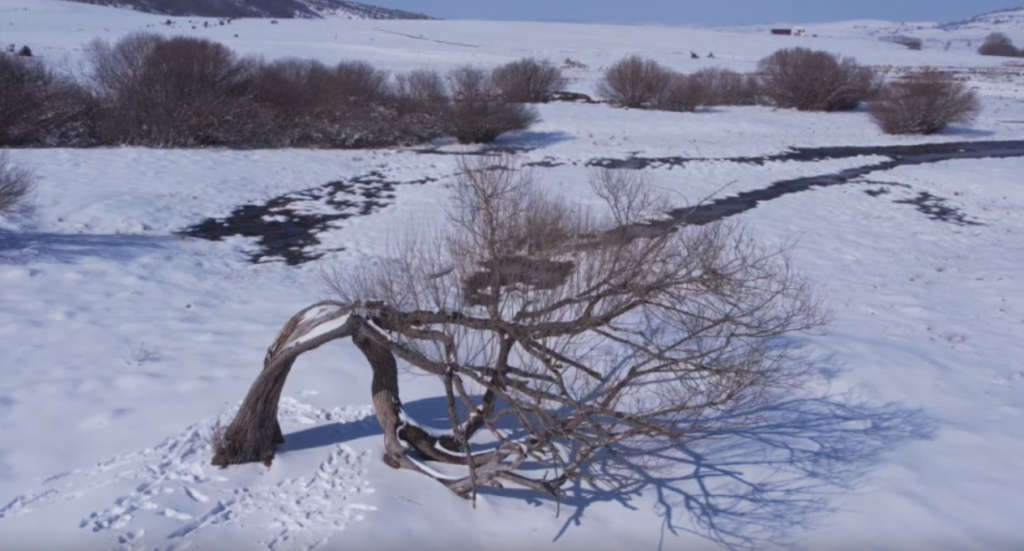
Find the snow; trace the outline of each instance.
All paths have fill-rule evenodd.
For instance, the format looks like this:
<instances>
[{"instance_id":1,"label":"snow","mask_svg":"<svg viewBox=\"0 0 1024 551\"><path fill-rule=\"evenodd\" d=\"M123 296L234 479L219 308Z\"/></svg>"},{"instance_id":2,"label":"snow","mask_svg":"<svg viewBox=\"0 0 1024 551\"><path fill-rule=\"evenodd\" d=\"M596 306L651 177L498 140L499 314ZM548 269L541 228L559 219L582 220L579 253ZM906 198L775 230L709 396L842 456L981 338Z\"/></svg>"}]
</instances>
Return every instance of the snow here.
<instances>
[{"instance_id":1,"label":"snow","mask_svg":"<svg viewBox=\"0 0 1024 551\"><path fill-rule=\"evenodd\" d=\"M145 549L267 548L276 550L354 548L470 549L505 543L544 549L714 549L717 544L690 517L683 493L700 496L689 465L665 486L620 500L602 492L558 504L530 493L482 490L476 509L424 475L388 469L380 460L383 440L370 404L370 368L351 342L336 342L303 356L289 377L279 415L287 439L270 469L258 464L219 470L210 466L209 430L219 420L228 421L259 370L267 347L290 316L325 296L317 269L324 263L348 264L385 254L393 240L441 221L456 158L406 149L363 151L106 150L13 150L9 156L41 177L34 210L0 223L0 538L4 548ZM716 440L700 450L707 461L757 479L770 477L797 497L827 497L826 507L786 500L782 491L730 505L719 521L750 536L791 525L794 543L806 549L1010 549L1024 541L1024 366L1024 158L949 161L879 172L847 185L817 188L764 202L739 217L759 239L773 243L796 237L795 264L815 280L835 319L828 334L808 338L821 377L796 400L774 412L785 431ZM806 27L820 37L775 37L745 29L427 21L236 21L228 27L192 30L185 19L168 29L159 16L49 0L0 0L2 41L23 44L57 62L74 62L86 42L142 30L210 36L246 54L368 60L392 70L499 63L529 55L583 61L591 68L571 70L572 89L590 94L601 69L625 54L644 53L685 72L713 64L747 71L778 46L812 45L899 70L928 64L954 69L982 93L984 112L974 123L931 138L883 136L862 112L822 115L761 108L722 108L688 115L622 110L599 105L551 104L539 107L543 121L526 132L503 137L499 145L531 148L527 161L554 161L558 166L534 169L555 192L580 202L593 202L586 163L591 159L676 156L696 159L682 166L656 165L646 169L653 181L681 202L763 188L770 183L879 163L880 155L805 162L736 163L728 158L774 154L798 147L1024 139L1024 76L1003 59L980 57L967 47L913 51L877 40L879 25L855 22ZM209 217L225 217L237 207L374 172L397 183L436 178L427 184L399 185L379 213L341 220L319 235L323 260L297 266L248 262L255 241L240 237L215 242L179 237L178 232ZM446 430L443 391L436 378L402 372L403 410L432 430ZM963 214L964 224L934 220L913 203L925 191ZM961 31L926 28L924 37L975 40L986 32L975 25ZM714 52L717 59L689 60L689 51ZM318 213L330 205L315 201L302 207ZM783 448L819 436L807 449ZM729 487L724 479L707 475L703 482ZM824 487L814 472L842 485ZM306 317L332 315L327 307Z\"/></svg>"}]
</instances>

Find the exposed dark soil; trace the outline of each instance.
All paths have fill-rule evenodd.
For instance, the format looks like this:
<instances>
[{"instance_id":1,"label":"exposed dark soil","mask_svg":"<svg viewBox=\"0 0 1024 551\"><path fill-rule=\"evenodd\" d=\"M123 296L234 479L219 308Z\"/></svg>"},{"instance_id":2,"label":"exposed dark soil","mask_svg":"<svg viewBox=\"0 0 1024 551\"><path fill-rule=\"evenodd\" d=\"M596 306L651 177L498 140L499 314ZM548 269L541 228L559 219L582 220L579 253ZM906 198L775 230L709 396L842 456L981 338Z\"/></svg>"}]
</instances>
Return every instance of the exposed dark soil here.
<instances>
[{"instance_id":1,"label":"exposed dark soil","mask_svg":"<svg viewBox=\"0 0 1024 551\"><path fill-rule=\"evenodd\" d=\"M250 254L252 262L282 260L292 266L318 259L329 250L313 252L312 247L321 244L317 234L333 227L333 223L357 216L365 216L378 211L392 203L396 186L422 184L434 181L430 178L406 182L388 181L383 174L376 171L347 181L331 182L319 187L275 197L262 204L249 204L238 207L229 217L217 219L211 218L182 231L182 235L217 241L230 236L256 237L258 250Z\"/></svg>"}]
</instances>

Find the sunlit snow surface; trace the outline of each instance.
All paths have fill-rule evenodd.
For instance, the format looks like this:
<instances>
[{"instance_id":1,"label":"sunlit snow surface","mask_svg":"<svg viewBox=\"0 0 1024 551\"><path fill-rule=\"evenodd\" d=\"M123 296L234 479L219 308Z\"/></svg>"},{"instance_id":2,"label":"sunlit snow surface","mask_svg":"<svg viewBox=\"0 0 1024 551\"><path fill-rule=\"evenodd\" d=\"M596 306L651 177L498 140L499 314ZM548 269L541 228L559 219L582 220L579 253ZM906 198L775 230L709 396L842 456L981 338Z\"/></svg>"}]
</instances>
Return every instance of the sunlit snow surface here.
<instances>
[{"instance_id":1,"label":"sunlit snow surface","mask_svg":"<svg viewBox=\"0 0 1024 551\"><path fill-rule=\"evenodd\" d=\"M816 188L766 201L739 216L766 243L798 237L794 259L816 282L835 319L830 334L810 338L820 377L767 415L765 424L701 447L691 461L628 497L584 488L583 498L559 503L528 492L485 490L475 507L420 474L392 470L381 462L382 438L370 405L370 369L350 342L334 343L302 357L289 379L279 416L287 439L273 465L213 469L206 434L216 419L228 420L257 374L276 333L294 313L323 297L318 268L323 262L343 265L386 253L388 244L441 223L456 158L412 151L165 151L117 148L89 150L15 150L11 160L34 169L40 178L34 211L0 221L0 547L98 550L483 548L710 549L722 542L771 550L781 532L806 549L1015 549L1024 539L1024 177L1024 159L949 161L878 172L844 185ZM543 121L526 132L505 136L499 145L521 148L549 189L578 201L595 202L586 182L591 159L682 157L694 160L680 166L652 165L647 174L682 204L878 163L884 156L739 164L728 159L779 154L791 147L898 145L910 143L1024 139L1024 80L1020 68L972 53L986 29L922 29L928 47L919 53L877 40L882 23L858 22L807 27L816 37L771 37L761 30L433 21L239 21L209 28L169 18L48 0L0 0L0 43L26 44L49 61L74 64L88 41L138 31L184 33L220 40L244 54L367 60L390 70L489 66L526 56L579 60L590 68L568 70L572 90L590 94L602 69L625 54L642 53L684 72L713 65L747 71L779 46L812 45L899 70L924 64L957 71L982 93L984 112L974 123L931 138L883 137L863 112L821 115L760 108L722 108L690 114L629 111L596 105L554 103L539 107ZM318 234L320 260L294 266L269 258L253 264L254 241L240 236L214 242L178 237L178 232L205 219L227 217L236 207L376 172L393 182L430 181L394 187L393 196L372 214L339 220ZM434 378L402 371L404 411L426 427L445 430L443 388ZM937 220L917 204L923 192L962 215L961 222ZM694 514L707 513L700 485L720 495L717 514L694 523ZM1000 29L1024 44L1024 29ZM744 482L762 483L762 493L752 494Z\"/></svg>"}]
</instances>

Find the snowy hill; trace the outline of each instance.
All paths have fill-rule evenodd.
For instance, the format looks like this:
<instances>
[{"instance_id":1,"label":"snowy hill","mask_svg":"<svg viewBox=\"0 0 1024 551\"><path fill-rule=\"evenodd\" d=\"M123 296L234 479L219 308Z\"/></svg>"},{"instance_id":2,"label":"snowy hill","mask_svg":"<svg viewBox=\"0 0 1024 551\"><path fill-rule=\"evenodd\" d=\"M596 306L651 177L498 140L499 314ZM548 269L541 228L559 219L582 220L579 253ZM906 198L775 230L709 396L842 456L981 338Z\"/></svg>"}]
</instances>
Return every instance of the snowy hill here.
<instances>
[{"instance_id":1,"label":"snowy hill","mask_svg":"<svg viewBox=\"0 0 1024 551\"><path fill-rule=\"evenodd\" d=\"M1007 31L1024 32L1024 6L995 11L979 15L960 21L940 25L939 28L952 31L959 30L982 30L995 32L1000 31Z\"/></svg>"},{"instance_id":2,"label":"snowy hill","mask_svg":"<svg viewBox=\"0 0 1024 551\"><path fill-rule=\"evenodd\" d=\"M271 467L255 464L220 470L211 466L210 426L230 418L260 369L268 346L289 316L322 297L322 268L354 266L389 257L401 235L424 234L446 220L460 145L353 151L111 148L10 150L10 159L39 176L34 208L0 224L0 548L95 551L414 549L418 551L518 547L539 551L626 549L708 551L732 544L732 549L1013 550L1024 540L1024 338L1024 185L1024 158L952 158L980 142L1024 143L1024 74L1005 59L978 55L970 46L942 49L946 40L979 40L1002 20L949 29L926 23L912 33L931 41L919 52L879 40L880 33L912 30L868 19L806 27L815 37L773 36L765 30L474 21L366 20L359 10L324 19L326 0L267 0L246 6L306 6L276 24L256 18L209 26L140 10L162 0L0 0L3 43L28 44L41 60L75 67L87 43L140 31L214 39L242 55L364 61L387 71L489 67L531 55L565 65L571 91L591 94L605 67L635 52L686 73L710 66L752 72L763 55L795 45L827 50L896 71L931 65L955 73L979 92L984 109L975 122L929 138L882 135L864 112L821 114L760 107L722 107L698 113L668 113L559 102L538 106L542 118L531 130L502 137L499 147L517 149L553 194L580 205L598 202L588 181L593 164L616 160L636 168L683 206L707 198L749 198L738 220L763 244L794 243L793 266L813 281L834 320L827 334L806 336L813 379L749 427L692 443L692 460L652 472L651 482L627 494L612 494L583 482L564 502L514 488L483 488L475 507L427 477L382 463L383 436L371 405L372 374L359 350L347 340L302 357L284 390L278 415L286 440ZM322 259L292 267L267 252L260 238L240 233L217 241L182 236L182 231L205 222L224 228L243 216L259 229L322 214L343 215L297 247ZM404 409L427 427L446 430L447 402L440 381L401 365ZM814 154L787 156L791 148L809 148ZM208 6L239 3L193 0Z\"/></svg>"},{"instance_id":3,"label":"snowy hill","mask_svg":"<svg viewBox=\"0 0 1024 551\"><path fill-rule=\"evenodd\" d=\"M277 18L305 18L338 17L349 19L430 19L426 15L353 2L334 0L65 0L96 5L133 9L142 12L176 16L259 18L268 17Z\"/></svg>"}]
</instances>

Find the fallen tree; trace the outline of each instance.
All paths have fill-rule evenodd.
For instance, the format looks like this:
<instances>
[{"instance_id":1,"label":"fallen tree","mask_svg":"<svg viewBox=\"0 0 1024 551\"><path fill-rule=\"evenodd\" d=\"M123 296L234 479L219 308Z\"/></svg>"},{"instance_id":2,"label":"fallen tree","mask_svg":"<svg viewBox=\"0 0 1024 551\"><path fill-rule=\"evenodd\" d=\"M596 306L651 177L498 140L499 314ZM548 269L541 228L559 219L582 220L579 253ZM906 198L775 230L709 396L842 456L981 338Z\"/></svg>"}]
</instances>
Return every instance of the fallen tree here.
<instances>
[{"instance_id":1,"label":"fallen tree","mask_svg":"<svg viewBox=\"0 0 1024 551\"><path fill-rule=\"evenodd\" d=\"M784 249L757 245L737 223L670 224L658 219L669 201L635 171L607 170L594 171L591 185L602 206L598 210L570 204L547 193L513 156L462 160L445 227L424 238L412 239L385 259L325 273L335 297L296 313L269 348L263 367L232 423L215 436L213 464L222 466L261 461L269 465L283 437L276 411L287 376L296 360L304 353L336 340L351 338L373 370L372 401L384 434L384 461L391 467L409 469L433 477L461 496L472 497L479 486L511 483L558 496L570 480L616 486L616 464L634 469L650 450L667 450L753 423L759 405L771 402L775 390L801 384L806 373L793 333L816 329L826 321L806 280L792 269ZM399 390L398 361L437 377L445 394L451 430L441 435L425 430L403 413ZM430 467L431 461L465 466L464 474L452 477ZM472 445L484 442L491 448L475 452ZM648 468L672 467L651 461Z\"/></svg>"}]
</instances>

